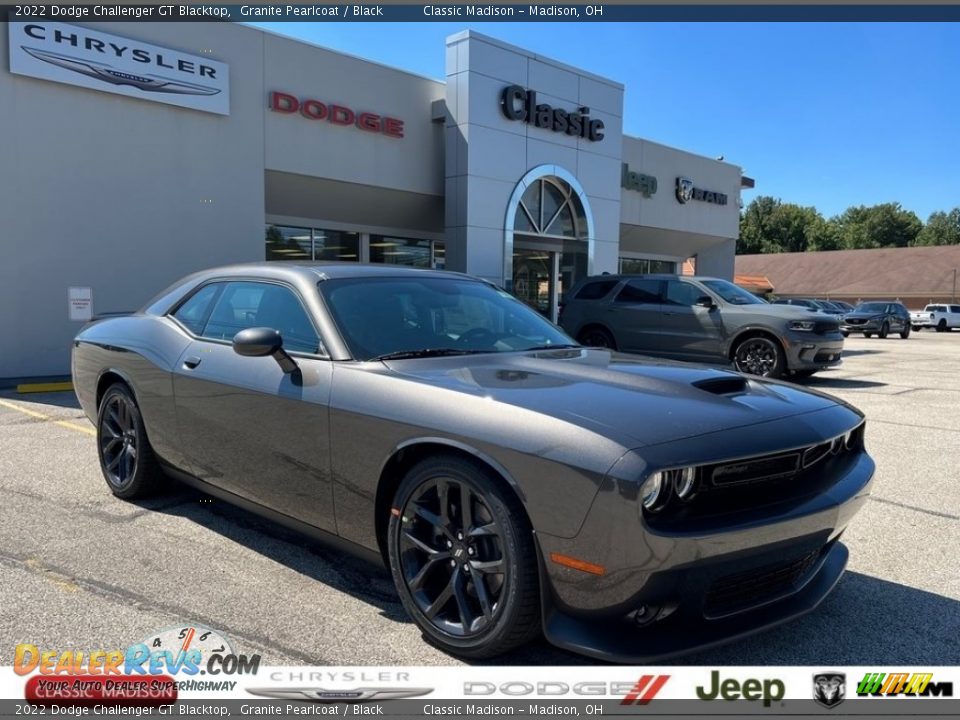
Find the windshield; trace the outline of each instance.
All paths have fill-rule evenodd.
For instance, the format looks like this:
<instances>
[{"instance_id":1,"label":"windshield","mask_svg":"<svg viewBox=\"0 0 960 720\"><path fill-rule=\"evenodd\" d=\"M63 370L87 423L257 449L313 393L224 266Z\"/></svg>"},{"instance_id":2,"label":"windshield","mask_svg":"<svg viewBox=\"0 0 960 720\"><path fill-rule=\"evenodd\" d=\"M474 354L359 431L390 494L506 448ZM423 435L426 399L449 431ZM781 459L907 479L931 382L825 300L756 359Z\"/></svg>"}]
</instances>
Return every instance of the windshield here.
<instances>
[{"instance_id":1,"label":"windshield","mask_svg":"<svg viewBox=\"0 0 960 720\"><path fill-rule=\"evenodd\" d=\"M864 303L859 305L855 309L856 312L876 313L883 313L886 311L887 303Z\"/></svg>"},{"instance_id":2,"label":"windshield","mask_svg":"<svg viewBox=\"0 0 960 720\"><path fill-rule=\"evenodd\" d=\"M701 282L707 287L718 295L727 302L738 305L757 304L766 304L766 301L752 294L738 286L728 281L719 279L702 280Z\"/></svg>"},{"instance_id":3,"label":"windshield","mask_svg":"<svg viewBox=\"0 0 960 720\"><path fill-rule=\"evenodd\" d=\"M574 341L546 319L508 293L482 282L454 277L418 277L364 278L336 279L320 283L319 290L355 359L368 360L383 356L431 351L453 351L438 354L521 351L544 347L577 345Z\"/></svg>"}]
</instances>

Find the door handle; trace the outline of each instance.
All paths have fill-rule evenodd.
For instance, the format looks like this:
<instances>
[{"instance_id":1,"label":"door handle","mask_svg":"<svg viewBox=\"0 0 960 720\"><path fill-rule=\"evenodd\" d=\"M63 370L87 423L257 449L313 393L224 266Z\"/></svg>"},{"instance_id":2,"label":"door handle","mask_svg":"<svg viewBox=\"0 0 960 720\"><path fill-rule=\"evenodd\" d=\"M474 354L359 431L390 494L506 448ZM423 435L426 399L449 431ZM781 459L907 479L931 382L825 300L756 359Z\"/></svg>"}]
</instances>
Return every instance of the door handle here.
<instances>
[{"instance_id":1,"label":"door handle","mask_svg":"<svg viewBox=\"0 0 960 720\"><path fill-rule=\"evenodd\" d=\"M201 362L201 358L192 356L185 359L183 363L184 368L189 369L195 369Z\"/></svg>"}]
</instances>

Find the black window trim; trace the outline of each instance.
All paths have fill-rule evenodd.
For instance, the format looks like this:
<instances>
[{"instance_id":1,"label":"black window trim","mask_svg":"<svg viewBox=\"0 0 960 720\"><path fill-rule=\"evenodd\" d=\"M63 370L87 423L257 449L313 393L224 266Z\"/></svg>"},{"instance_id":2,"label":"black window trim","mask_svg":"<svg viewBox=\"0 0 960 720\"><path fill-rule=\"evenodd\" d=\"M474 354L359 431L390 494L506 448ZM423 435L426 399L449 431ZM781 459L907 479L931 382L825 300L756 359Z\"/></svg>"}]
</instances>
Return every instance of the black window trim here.
<instances>
[{"instance_id":1,"label":"black window trim","mask_svg":"<svg viewBox=\"0 0 960 720\"><path fill-rule=\"evenodd\" d=\"M194 340L232 347L232 341L213 338L195 334L174 316L180 307L206 286L217 283L244 282L250 282L277 285L286 288L292 292L303 310L307 318L317 335L319 343L318 353L308 353L303 351L284 348L290 356L327 360L331 359L329 354L326 350L326 344L314 318L304 302L302 296L294 286L281 280L246 276L208 278L194 288L170 308L165 316ZM204 316L203 327L205 328L211 314L223 291L222 287L217 293Z\"/></svg>"}]
</instances>

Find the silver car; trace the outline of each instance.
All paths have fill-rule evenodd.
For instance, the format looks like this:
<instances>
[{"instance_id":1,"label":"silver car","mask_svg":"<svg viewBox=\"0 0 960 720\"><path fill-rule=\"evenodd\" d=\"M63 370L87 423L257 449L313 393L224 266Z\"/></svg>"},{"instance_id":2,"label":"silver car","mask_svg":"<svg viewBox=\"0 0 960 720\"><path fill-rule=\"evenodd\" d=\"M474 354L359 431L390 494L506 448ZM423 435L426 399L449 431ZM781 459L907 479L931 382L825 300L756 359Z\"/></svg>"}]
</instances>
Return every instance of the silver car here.
<instances>
[{"instance_id":1,"label":"silver car","mask_svg":"<svg viewBox=\"0 0 960 720\"><path fill-rule=\"evenodd\" d=\"M771 304L728 281L716 278L667 275L604 275L587 278L572 288L562 310L560 325L582 344L688 361L732 363L738 371L773 378L791 374L795 377L804 377L841 362L843 340L837 318L805 307Z\"/></svg>"}]
</instances>

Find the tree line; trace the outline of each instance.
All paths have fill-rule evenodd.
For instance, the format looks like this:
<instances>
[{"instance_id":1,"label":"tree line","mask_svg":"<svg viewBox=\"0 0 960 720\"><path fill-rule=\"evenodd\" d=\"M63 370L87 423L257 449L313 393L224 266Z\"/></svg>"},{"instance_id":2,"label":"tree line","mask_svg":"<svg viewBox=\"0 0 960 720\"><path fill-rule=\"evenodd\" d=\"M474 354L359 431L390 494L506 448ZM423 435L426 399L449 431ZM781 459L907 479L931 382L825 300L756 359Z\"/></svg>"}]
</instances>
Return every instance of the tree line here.
<instances>
[{"instance_id":1,"label":"tree line","mask_svg":"<svg viewBox=\"0 0 960 720\"><path fill-rule=\"evenodd\" d=\"M740 213L740 234L736 248L738 254L820 251L829 250L960 244L960 206L947 212L937 211L932 213L924 224L914 212L902 208L899 203L886 203L870 206L852 206L843 213L827 219L813 207L805 207L768 196L759 196Z\"/></svg>"}]
</instances>

